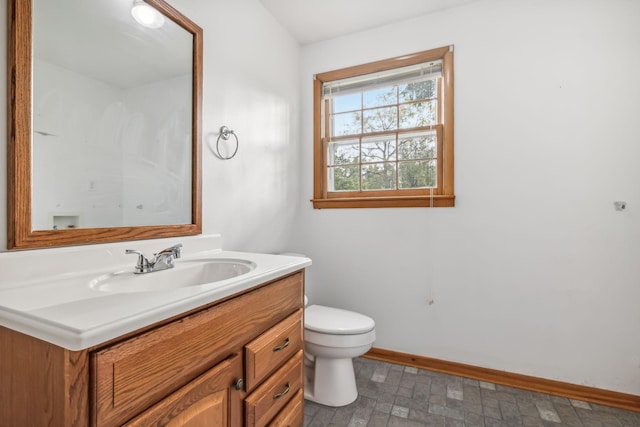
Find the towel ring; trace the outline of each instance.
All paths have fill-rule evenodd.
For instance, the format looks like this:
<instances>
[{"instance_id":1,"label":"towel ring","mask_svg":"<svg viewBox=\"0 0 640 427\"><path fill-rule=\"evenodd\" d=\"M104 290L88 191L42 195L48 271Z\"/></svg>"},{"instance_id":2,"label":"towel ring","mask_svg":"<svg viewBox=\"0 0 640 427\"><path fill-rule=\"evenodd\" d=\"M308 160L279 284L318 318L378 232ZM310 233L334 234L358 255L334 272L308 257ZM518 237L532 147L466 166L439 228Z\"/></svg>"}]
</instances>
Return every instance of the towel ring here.
<instances>
[{"instance_id":1,"label":"towel ring","mask_svg":"<svg viewBox=\"0 0 640 427\"><path fill-rule=\"evenodd\" d=\"M224 160L228 160L234 157L237 153L239 146L239 141L237 136L234 131L230 129L226 126L222 126L220 129L220 133L217 139L216 146L216 154L220 159ZM235 139L236 144L235 149L231 155L227 157L223 156L220 152L219 146L221 138L224 141L228 141L231 135L233 135Z\"/></svg>"}]
</instances>

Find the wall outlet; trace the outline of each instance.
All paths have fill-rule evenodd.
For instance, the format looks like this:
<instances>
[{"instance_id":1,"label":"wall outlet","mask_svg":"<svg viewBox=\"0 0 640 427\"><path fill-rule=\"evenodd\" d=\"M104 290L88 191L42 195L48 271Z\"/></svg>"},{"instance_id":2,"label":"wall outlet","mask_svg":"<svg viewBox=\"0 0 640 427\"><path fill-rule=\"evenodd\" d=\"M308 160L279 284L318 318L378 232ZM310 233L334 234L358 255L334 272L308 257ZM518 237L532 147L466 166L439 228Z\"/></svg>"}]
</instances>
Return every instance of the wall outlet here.
<instances>
[{"instance_id":1,"label":"wall outlet","mask_svg":"<svg viewBox=\"0 0 640 427\"><path fill-rule=\"evenodd\" d=\"M614 204L616 210L618 211L622 211L626 209L626 202L624 201L615 201Z\"/></svg>"}]
</instances>

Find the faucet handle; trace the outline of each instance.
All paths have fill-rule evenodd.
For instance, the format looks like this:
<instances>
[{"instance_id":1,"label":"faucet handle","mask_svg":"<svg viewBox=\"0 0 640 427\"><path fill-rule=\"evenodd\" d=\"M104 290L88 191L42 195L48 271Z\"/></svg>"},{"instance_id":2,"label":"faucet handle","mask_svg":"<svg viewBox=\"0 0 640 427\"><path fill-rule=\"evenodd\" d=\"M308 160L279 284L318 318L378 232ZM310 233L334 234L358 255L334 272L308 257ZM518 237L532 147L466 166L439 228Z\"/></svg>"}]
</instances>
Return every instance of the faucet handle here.
<instances>
[{"instance_id":1,"label":"faucet handle","mask_svg":"<svg viewBox=\"0 0 640 427\"><path fill-rule=\"evenodd\" d=\"M182 249L181 249L183 245L179 243L172 246L161 251L157 254L155 255L167 254L171 254L176 258L181 258Z\"/></svg>"},{"instance_id":2,"label":"faucet handle","mask_svg":"<svg viewBox=\"0 0 640 427\"><path fill-rule=\"evenodd\" d=\"M151 270L151 267L149 261L141 251L136 250L126 249L125 252L127 254L134 254L138 255L138 259L137 263L135 267L135 273L145 273Z\"/></svg>"}]
</instances>

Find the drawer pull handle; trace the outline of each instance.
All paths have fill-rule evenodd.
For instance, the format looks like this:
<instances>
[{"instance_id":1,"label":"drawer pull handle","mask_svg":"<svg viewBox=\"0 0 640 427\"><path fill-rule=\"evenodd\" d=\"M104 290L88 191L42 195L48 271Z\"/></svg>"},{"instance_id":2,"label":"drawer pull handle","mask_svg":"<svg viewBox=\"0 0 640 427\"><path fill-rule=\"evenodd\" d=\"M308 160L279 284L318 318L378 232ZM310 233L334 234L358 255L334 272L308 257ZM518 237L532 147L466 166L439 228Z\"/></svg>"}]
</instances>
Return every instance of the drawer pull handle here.
<instances>
[{"instance_id":1,"label":"drawer pull handle","mask_svg":"<svg viewBox=\"0 0 640 427\"><path fill-rule=\"evenodd\" d=\"M244 382L242 378L238 379L234 382L234 387L236 390L240 390L243 388L244 384Z\"/></svg>"},{"instance_id":2,"label":"drawer pull handle","mask_svg":"<svg viewBox=\"0 0 640 427\"><path fill-rule=\"evenodd\" d=\"M282 345L277 346L273 348L273 352L277 352L282 350L289 346L290 342L290 339L287 337Z\"/></svg>"},{"instance_id":3,"label":"drawer pull handle","mask_svg":"<svg viewBox=\"0 0 640 427\"><path fill-rule=\"evenodd\" d=\"M290 385L288 381L285 386L285 387L284 391L281 392L274 395L273 398L274 399L278 399L282 397L287 394L290 390Z\"/></svg>"}]
</instances>

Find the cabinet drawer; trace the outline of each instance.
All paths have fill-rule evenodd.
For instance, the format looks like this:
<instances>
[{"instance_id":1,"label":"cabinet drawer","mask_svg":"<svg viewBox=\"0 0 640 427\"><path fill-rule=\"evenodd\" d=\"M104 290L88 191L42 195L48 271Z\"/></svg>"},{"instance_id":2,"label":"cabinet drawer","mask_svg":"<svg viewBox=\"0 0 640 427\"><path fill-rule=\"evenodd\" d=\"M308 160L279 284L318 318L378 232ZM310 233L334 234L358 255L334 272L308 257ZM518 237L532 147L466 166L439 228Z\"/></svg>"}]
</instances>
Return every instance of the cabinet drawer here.
<instances>
[{"instance_id":1,"label":"cabinet drawer","mask_svg":"<svg viewBox=\"0 0 640 427\"><path fill-rule=\"evenodd\" d=\"M303 386L303 351L299 350L297 353L250 395L245 400L245 420L247 425L252 426L264 426L280 411Z\"/></svg>"},{"instance_id":2,"label":"cabinet drawer","mask_svg":"<svg viewBox=\"0 0 640 427\"><path fill-rule=\"evenodd\" d=\"M234 352L241 351L246 343L302 307L303 293L302 285L303 273L297 273L273 283L162 326L91 354L91 387L93 391L92 422L94 426L107 426L120 425L211 368Z\"/></svg>"},{"instance_id":3,"label":"cabinet drawer","mask_svg":"<svg viewBox=\"0 0 640 427\"><path fill-rule=\"evenodd\" d=\"M304 393L301 388L295 395L269 424L268 427L298 427L303 425L304 417Z\"/></svg>"},{"instance_id":4,"label":"cabinet drawer","mask_svg":"<svg viewBox=\"0 0 640 427\"><path fill-rule=\"evenodd\" d=\"M250 343L245 348L245 358L246 368L245 379L247 391L250 391L268 375L275 370L299 350L302 349L303 341L303 337L302 308L295 313L279 323L275 326Z\"/></svg>"}]
</instances>

